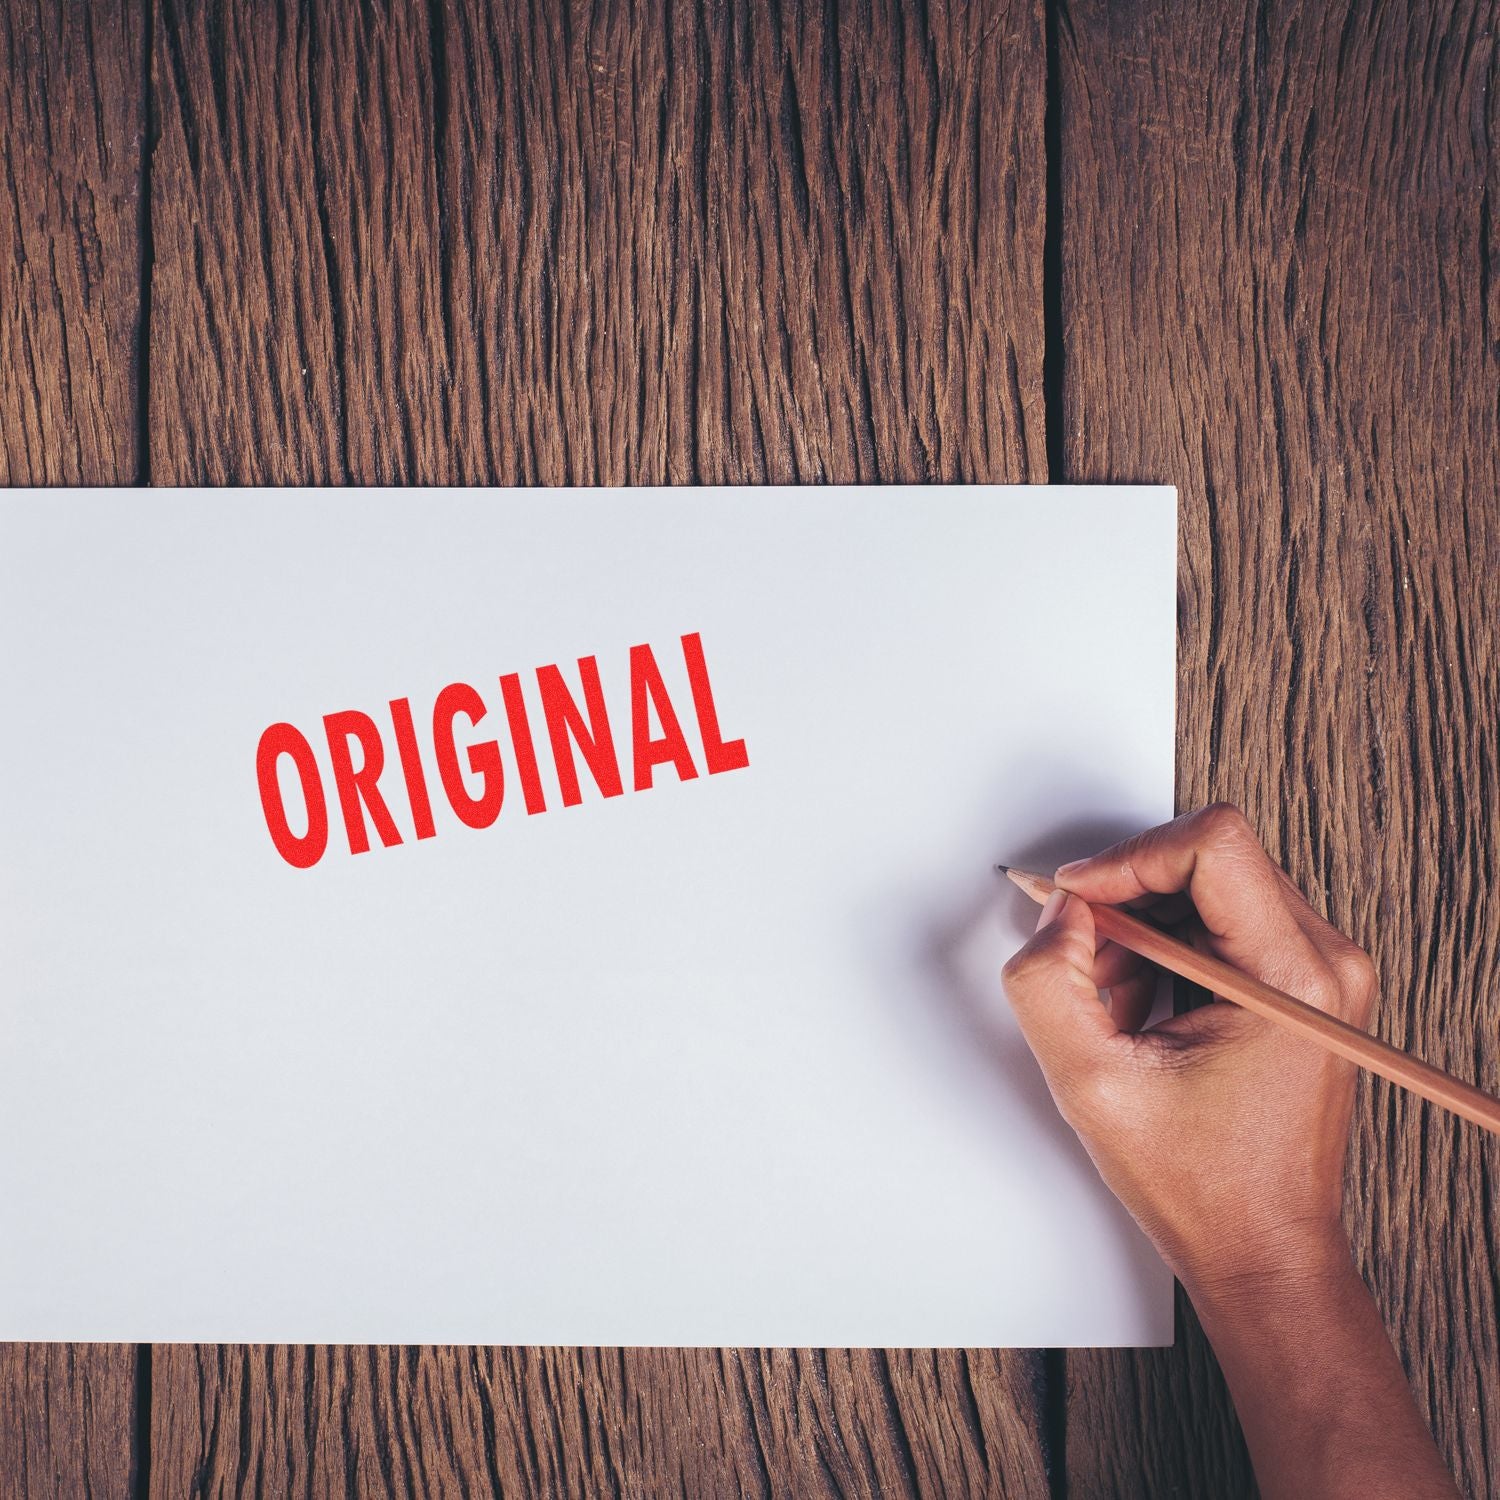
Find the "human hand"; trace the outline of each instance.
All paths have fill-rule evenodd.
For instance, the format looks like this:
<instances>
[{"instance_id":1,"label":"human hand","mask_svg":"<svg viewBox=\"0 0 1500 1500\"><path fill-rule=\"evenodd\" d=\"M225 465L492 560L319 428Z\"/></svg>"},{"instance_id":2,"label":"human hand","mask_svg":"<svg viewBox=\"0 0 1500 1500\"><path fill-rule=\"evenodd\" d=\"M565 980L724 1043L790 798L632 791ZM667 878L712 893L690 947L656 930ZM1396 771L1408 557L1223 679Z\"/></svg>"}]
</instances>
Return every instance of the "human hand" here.
<instances>
[{"instance_id":1,"label":"human hand","mask_svg":"<svg viewBox=\"0 0 1500 1500\"><path fill-rule=\"evenodd\" d=\"M1269 859L1239 810L1216 803L1061 869L1034 936L1005 967L1005 988L1060 1110L1080 1136L1105 1181L1139 1222L1195 1300L1217 1287L1279 1275L1312 1276L1349 1263L1341 1219L1342 1175L1356 1075L1352 1065L1223 999L1143 1029L1156 985L1156 969L1111 941L1097 945L1090 903L1133 906L1194 946L1357 1026L1367 1023L1376 985L1369 956L1313 911L1284 872Z\"/></svg>"}]
</instances>

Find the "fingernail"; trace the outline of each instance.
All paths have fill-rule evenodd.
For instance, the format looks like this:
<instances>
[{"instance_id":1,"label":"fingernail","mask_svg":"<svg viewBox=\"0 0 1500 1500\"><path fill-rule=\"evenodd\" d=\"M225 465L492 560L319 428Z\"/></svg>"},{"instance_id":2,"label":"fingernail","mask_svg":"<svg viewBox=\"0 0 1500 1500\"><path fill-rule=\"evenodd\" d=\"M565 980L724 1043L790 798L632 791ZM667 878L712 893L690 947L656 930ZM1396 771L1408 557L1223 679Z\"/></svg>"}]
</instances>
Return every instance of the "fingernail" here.
<instances>
[{"instance_id":1,"label":"fingernail","mask_svg":"<svg viewBox=\"0 0 1500 1500\"><path fill-rule=\"evenodd\" d=\"M1061 912L1067 900L1067 893L1061 890L1054 890L1049 895L1041 910L1037 924L1037 932L1054 921Z\"/></svg>"},{"instance_id":2,"label":"fingernail","mask_svg":"<svg viewBox=\"0 0 1500 1500\"><path fill-rule=\"evenodd\" d=\"M1080 871L1087 862L1086 860L1077 860L1059 866L1055 873L1055 879L1062 880Z\"/></svg>"}]
</instances>

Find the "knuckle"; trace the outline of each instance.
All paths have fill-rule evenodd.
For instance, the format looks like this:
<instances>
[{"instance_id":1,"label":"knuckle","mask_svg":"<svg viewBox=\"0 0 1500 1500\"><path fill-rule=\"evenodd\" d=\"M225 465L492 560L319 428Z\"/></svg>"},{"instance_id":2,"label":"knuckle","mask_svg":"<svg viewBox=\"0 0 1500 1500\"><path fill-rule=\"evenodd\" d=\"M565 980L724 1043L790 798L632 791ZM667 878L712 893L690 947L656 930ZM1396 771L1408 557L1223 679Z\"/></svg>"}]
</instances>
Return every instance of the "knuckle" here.
<instances>
[{"instance_id":1,"label":"knuckle","mask_svg":"<svg viewBox=\"0 0 1500 1500\"><path fill-rule=\"evenodd\" d=\"M1375 990L1377 983L1377 971L1374 962L1364 950L1351 943L1340 948L1331 958L1331 965L1345 995L1358 1002L1368 1002Z\"/></svg>"},{"instance_id":2,"label":"knuckle","mask_svg":"<svg viewBox=\"0 0 1500 1500\"><path fill-rule=\"evenodd\" d=\"M1252 843L1258 850L1260 845L1252 827L1243 811L1235 804L1225 801L1218 801L1206 805L1200 812L1202 827L1211 840L1227 846L1241 846Z\"/></svg>"},{"instance_id":3,"label":"knuckle","mask_svg":"<svg viewBox=\"0 0 1500 1500\"><path fill-rule=\"evenodd\" d=\"M1008 960L1003 971L1030 978L1034 973L1049 972L1055 967L1064 945L1068 940L1068 933L1058 924L1052 924L1035 932Z\"/></svg>"},{"instance_id":4,"label":"knuckle","mask_svg":"<svg viewBox=\"0 0 1500 1500\"><path fill-rule=\"evenodd\" d=\"M1136 854L1141 849L1151 847L1144 837L1138 844L1124 846L1119 857L1119 872L1126 877L1131 884L1144 890L1149 889L1147 882L1138 870L1135 861Z\"/></svg>"},{"instance_id":5,"label":"knuckle","mask_svg":"<svg viewBox=\"0 0 1500 1500\"><path fill-rule=\"evenodd\" d=\"M1302 981L1292 992L1307 1003L1324 1012L1335 1013L1339 1010L1344 991L1331 965L1320 968Z\"/></svg>"},{"instance_id":6,"label":"knuckle","mask_svg":"<svg viewBox=\"0 0 1500 1500\"><path fill-rule=\"evenodd\" d=\"M1022 987L1033 982L1046 967L1046 956L1033 944L1028 944L1017 951L1003 966L1002 979L1007 989Z\"/></svg>"}]
</instances>

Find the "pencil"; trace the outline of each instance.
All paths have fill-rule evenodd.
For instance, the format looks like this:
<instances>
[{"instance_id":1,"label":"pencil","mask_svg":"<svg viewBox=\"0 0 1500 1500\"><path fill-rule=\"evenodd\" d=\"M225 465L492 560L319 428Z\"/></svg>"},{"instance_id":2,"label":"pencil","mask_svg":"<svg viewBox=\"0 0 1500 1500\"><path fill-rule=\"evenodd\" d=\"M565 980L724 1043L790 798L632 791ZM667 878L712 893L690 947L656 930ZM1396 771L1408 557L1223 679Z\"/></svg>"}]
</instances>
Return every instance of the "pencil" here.
<instances>
[{"instance_id":1,"label":"pencil","mask_svg":"<svg viewBox=\"0 0 1500 1500\"><path fill-rule=\"evenodd\" d=\"M1244 974L1228 964L1200 952L1118 907L1091 904L1096 931L1161 967L1279 1025L1489 1131L1500 1134L1500 1101L1474 1086L1284 992ZM1036 902L1043 903L1055 888L1051 880L1043 876L1001 865L996 868Z\"/></svg>"}]
</instances>

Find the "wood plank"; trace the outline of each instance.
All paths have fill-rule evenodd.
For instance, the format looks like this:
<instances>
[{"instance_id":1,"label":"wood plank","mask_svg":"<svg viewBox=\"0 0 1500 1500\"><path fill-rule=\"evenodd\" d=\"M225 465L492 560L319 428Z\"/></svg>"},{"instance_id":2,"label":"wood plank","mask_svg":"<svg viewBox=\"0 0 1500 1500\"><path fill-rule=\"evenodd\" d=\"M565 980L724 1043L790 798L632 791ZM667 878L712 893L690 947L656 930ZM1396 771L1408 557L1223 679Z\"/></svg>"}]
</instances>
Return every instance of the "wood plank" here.
<instances>
[{"instance_id":1,"label":"wood plank","mask_svg":"<svg viewBox=\"0 0 1500 1500\"><path fill-rule=\"evenodd\" d=\"M678 5L658 24L621 5L584 13L554 4L515 28L480 5L396 6L375 17L315 6L272 23L262 7L225 4L215 25L195 7L161 5L155 62L163 136L154 161L153 377L165 398L152 412L157 479L572 482L1041 477L1044 463L1040 381L1042 151L1039 10L978 7L923 32L894 4L827 31L819 14L711 20Z\"/></svg>"},{"instance_id":2,"label":"wood plank","mask_svg":"<svg viewBox=\"0 0 1500 1500\"><path fill-rule=\"evenodd\" d=\"M658 24L619 4L570 22L567 6L549 7L516 30L473 3L448 8L442 105L449 294L444 303L453 350L455 445L464 476L501 475L553 483L818 481L1043 477L1041 239L1044 184L1041 8L990 3L932 15L930 31L897 3L862 8L830 26L816 7L743 8L733 21L674 4Z\"/></svg>"},{"instance_id":3,"label":"wood plank","mask_svg":"<svg viewBox=\"0 0 1500 1500\"><path fill-rule=\"evenodd\" d=\"M1032 1429L1021 1419L1035 1403L1026 1362L992 1352L477 1349L471 1348L307 1348L173 1345L156 1348L152 1492L185 1495L232 1493L595 1495L1046 1495Z\"/></svg>"},{"instance_id":4,"label":"wood plank","mask_svg":"<svg viewBox=\"0 0 1500 1500\"><path fill-rule=\"evenodd\" d=\"M1068 0L1059 16L1066 477L1073 480L1149 479L1178 483L1181 495L1179 800L1185 805L1223 796L1240 801L1312 899L1373 952L1384 978L1379 1033L1494 1091L1500 1083L1500 827L1493 816L1500 779L1500 430L1500 242L1494 227L1500 172L1495 5L1484 0L1315 8L1278 3L1195 7ZM1495 1271L1500 1144L1390 1088L1362 1087L1346 1196L1352 1234L1422 1405L1466 1494L1500 1494L1500 1370ZM1210 1358L1190 1318L1176 1352L1069 1356L1068 1479L1074 1494L1251 1494L1251 1477Z\"/></svg>"},{"instance_id":5,"label":"wood plank","mask_svg":"<svg viewBox=\"0 0 1500 1500\"><path fill-rule=\"evenodd\" d=\"M3 0L0 9L0 166L5 188L0 228L0 485L129 483L137 471L136 347L141 262L139 190L144 128L144 39L140 4L76 1L46 6ZM8 1345L0 1345L0 1495L127 1494L132 1481L137 1356L131 1345Z\"/></svg>"},{"instance_id":6,"label":"wood plank","mask_svg":"<svg viewBox=\"0 0 1500 1500\"><path fill-rule=\"evenodd\" d=\"M293 14L229 1L212 10L160 0L153 47L162 134L153 165L152 465L172 482L607 482L913 479L1043 479L1042 357L1043 36L1040 6L987 3L919 19L893 0L835 19L822 9L538 5L518 23L475 0L365 7L311 4ZM1045 1494L1036 1355L983 1353L204 1348L155 1351L151 1449L154 1492L195 1495L254 1485L269 1492L512 1493Z\"/></svg>"},{"instance_id":7,"label":"wood plank","mask_svg":"<svg viewBox=\"0 0 1500 1500\"><path fill-rule=\"evenodd\" d=\"M144 121L142 13L138 0L92 5L80 0L45 6L7 0L0 7L0 171L5 187L0 240L5 266L0 296L0 484L127 483L136 473L135 353L140 283L139 191Z\"/></svg>"},{"instance_id":8,"label":"wood plank","mask_svg":"<svg viewBox=\"0 0 1500 1500\"><path fill-rule=\"evenodd\" d=\"M317 99L309 86L316 59L309 11L229 2L213 8L162 3L155 8L152 77L159 136L151 160L153 267L150 342L152 390L149 437L152 478L159 483L335 483L345 480L343 398L331 245L348 227L329 215L314 162Z\"/></svg>"},{"instance_id":9,"label":"wood plank","mask_svg":"<svg viewBox=\"0 0 1500 1500\"><path fill-rule=\"evenodd\" d=\"M70 1500L78 1496L126 1496L133 1492L139 1465L146 1458L138 1443L144 1428L137 1402L146 1398L144 1379L137 1385L136 1348L128 1345L70 1344L0 1344L0 1496Z\"/></svg>"}]
</instances>

